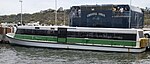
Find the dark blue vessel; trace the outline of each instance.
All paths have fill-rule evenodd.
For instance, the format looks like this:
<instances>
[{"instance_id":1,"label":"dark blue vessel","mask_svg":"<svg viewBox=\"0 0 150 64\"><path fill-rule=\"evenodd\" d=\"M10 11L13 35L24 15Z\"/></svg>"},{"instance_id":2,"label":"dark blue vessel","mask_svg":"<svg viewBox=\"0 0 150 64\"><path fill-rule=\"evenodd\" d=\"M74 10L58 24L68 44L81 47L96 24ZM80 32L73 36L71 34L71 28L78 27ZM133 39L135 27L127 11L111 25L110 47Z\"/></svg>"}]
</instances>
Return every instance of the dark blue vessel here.
<instances>
[{"instance_id":1,"label":"dark blue vessel","mask_svg":"<svg viewBox=\"0 0 150 64\"><path fill-rule=\"evenodd\" d=\"M94 27L111 28L143 28L144 16L144 15L141 9L133 6L125 5L113 5L109 4L111 5L89 5L73 6L71 7L70 16L70 26L77 27Z\"/></svg>"}]
</instances>

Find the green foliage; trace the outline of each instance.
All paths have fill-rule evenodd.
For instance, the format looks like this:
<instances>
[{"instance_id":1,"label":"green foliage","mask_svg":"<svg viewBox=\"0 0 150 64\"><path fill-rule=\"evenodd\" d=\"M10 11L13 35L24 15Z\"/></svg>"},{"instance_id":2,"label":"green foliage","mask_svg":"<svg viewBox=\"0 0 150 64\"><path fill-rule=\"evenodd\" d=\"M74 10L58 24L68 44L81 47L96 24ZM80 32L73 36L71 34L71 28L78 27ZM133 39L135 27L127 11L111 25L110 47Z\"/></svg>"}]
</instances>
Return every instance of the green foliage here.
<instances>
[{"instance_id":1,"label":"green foliage","mask_svg":"<svg viewBox=\"0 0 150 64\"><path fill-rule=\"evenodd\" d=\"M23 23L36 22L40 22L40 24L45 24L50 25L55 24L55 10L49 9L47 10L41 11L36 13L30 14L26 13L22 15L23 17ZM2 23L6 22L11 23L16 23L20 22L20 18L21 14L16 14L18 15L8 15L0 16L0 22L4 22ZM57 20L58 24L57 22L58 25L63 23L64 19L64 11L58 11L57 13L58 21ZM67 21L68 23L68 19L69 11L68 10L65 10L65 18L66 24L68 24Z\"/></svg>"},{"instance_id":2,"label":"green foliage","mask_svg":"<svg viewBox=\"0 0 150 64\"><path fill-rule=\"evenodd\" d=\"M40 22L40 24L43 24L52 25L56 24L55 21L55 10L51 9L47 9L49 10L44 10L36 13L30 14L25 13L27 14L23 14L23 23L36 22ZM0 16L0 23L5 22L12 23L16 23L20 22L20 16L22 15L18 14L16 15L8 15ZM144 10L144 24L146 25L150 25L150 9L146 8L147 9L142 9L143 12ZM57 24L59 25L64 25L64 10L62 11L57 11ZM65 10L65 25L68 25L69 21L69 9Z\"/></svg>"}]
</instances>

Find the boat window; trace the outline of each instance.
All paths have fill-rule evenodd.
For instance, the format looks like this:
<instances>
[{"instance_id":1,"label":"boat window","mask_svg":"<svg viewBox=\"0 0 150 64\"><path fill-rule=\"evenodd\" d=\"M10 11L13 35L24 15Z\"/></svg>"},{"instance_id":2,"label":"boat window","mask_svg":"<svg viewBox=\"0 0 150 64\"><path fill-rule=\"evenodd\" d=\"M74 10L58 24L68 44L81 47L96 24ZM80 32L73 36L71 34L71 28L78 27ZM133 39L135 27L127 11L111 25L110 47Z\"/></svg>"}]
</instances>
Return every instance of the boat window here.
<instances>
[{"instance_id":1,"label":"boat window","mask_svg":"<svg viewBox=\"0 0 150 64\"><path fill-rule=\"evenodd\" d=\"M136 34L128 34L114 33L106 33L92 32L77 32L69 31L67 34L68 37L72 37L81 38L88 38L101 39L107 39L120 40L131 40L135 41L136 39Z\"/></svg>"},{"instance_id":2,"label":"boat window","mask_svg":"<svg viewBox=\"0 0 150 64\"><path fill-rule=\"evenodd\" d=\"M48 30L47 32L47 36L57 36L57 31L53 30Z\"/></svg>"},{"instance_id":3,"label":"boat window","mask_svg":"<svg viewBox=\"0 0 150 64\"><path fill-rule=\"evenodd\" d=\"M139 37L139 38L143 38L144 36L143 31L138 31Z\"/></svg>"},{"instance_id":4,"label":"boat window","mask_svg":"<svg viewBox=\"0 0 150 64\"><path fill-rule=\"evenodd\" d=\"M25 30L23 29L18 29L16 32L16 34L23 34Z\"/></svg>"},{"instance_id":5,"label":"boat window","mask_svg":"<svg viewBox=\"0 0 150 64\"><path fill-rule=\"evenodd\" d=\"M47 30L33 30L33 34L36 35L47 35Z\"/></svg>"},{"instance_id":6,"label":"boat window","mask_svg":"<svg viewBox=\"0 0 150 64\"><path fill-rule=\"evenodd\" d=\"M79 6L75 6L71 8L70 16L75 18L80 17L81 17L81 8Z\"/></svg>"},{"instance_id":7,"label":"boat window","mask_svg":"<svg viewBox=\"0 0 150 64\"><path fill-rule=\"evenodd\" d=\"M23 34L32 35L36 35L49 36L57 36L57 31L53 30L43 30L31 29L18 29L16 33L17 34Z\"/></svg>"},{"instance_id":8,"label":"boat window","mask_svg":"<svg viewBox=\"0 0 150 64\"><path fill-rule=\"evenodd\" d=\"M67 36L67 28L58 28L58 35L57 36L61 38L66 38Z\"/></svg>"},{"instance_id":9,"label":"boat window","mask_svg":"<svg viewBox=\"0 0 150 64\"><path fill-rule=\"evenodd\" d=\"M35 27L35 29L41 29L39 27Z\"/></svg>"},{"instance_id":10,"label":"boat window","mask_svg":"<svg viewBox=\"0 0 150 64\"><path fill-rule=\"evenodd\" d=\"M29 35L33 33L33 30L31 29L25 29L24 35L25 34L29 34Z\"/></svg>"},{"instance_id":11,"label":"boat window","mask_svg":"<svg viewBox=\"0 0 150 64\"><path fill-rule=\"evenodd\" d=\"M55 28L51 28L51 30L55 30Z\"/></svg>"},{"instance_id":12,"label":"boat window","mask_svg":"<svg viewBox=\"0 0 150 64\"><path fill-rule=\"evenodd\" d=\"M114 7L113 5L112 12L113 10L113 15L116 16L129 16L129 6L125 5L115 5Z\"/></svg>"}]
</instances>

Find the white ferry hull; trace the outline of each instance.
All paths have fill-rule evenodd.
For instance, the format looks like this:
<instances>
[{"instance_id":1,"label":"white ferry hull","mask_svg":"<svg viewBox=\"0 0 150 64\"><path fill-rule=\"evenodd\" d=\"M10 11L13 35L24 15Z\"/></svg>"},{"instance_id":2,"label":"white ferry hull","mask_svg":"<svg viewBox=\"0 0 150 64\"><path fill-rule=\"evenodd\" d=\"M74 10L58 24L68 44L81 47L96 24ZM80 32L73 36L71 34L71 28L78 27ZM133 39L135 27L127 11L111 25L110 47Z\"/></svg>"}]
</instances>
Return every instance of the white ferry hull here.
<instances>
[{"instance_id":1,"label":"white ferry hull","mask_svg":"<svg viewBox=\"0 0 150 64\"><path fill-rule=\"evenodd\" d=\"M58 48L71 49L86 50L102 51L107 51L122 52L132 52L136 53L143 52L147 49L145 48L133 48L119 47L104 46L97 46L87 45L83 45L69 44L55 43L45 42L33 41L23 40L17 39L10 37L7 36L11 44L14 44L26 46L41 47L54 48Z\"/></svg>"},{"instance_id":2,"label":"white ferry hull","mask_svg":"<svg viewBox=\"0 0 150 64\"><path fill-rule=\"evenodd\" d=\"M2 35L0 33L0 42L2 39Z\"/></svg>"}]
</instances>

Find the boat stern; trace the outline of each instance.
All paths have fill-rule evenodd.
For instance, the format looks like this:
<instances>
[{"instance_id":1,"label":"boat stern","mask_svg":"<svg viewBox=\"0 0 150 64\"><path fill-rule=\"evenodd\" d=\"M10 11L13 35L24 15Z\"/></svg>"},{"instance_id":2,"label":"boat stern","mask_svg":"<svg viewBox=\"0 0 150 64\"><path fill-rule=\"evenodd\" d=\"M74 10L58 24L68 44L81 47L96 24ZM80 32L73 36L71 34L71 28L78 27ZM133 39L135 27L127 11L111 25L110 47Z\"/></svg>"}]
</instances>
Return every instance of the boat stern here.
<instances>
[{"instance_id":1,"label":"boat stern","mask_svg":"<svg viewBox=\"0 0 150 64\"><path fill-rule=\"evenodd\" d=\"M6 39L10 42L11 42L10 38L14 38L15 34L16 33L7 33L6 35Z\"/></svg>"}]
</instances>

